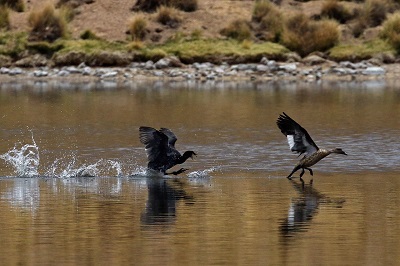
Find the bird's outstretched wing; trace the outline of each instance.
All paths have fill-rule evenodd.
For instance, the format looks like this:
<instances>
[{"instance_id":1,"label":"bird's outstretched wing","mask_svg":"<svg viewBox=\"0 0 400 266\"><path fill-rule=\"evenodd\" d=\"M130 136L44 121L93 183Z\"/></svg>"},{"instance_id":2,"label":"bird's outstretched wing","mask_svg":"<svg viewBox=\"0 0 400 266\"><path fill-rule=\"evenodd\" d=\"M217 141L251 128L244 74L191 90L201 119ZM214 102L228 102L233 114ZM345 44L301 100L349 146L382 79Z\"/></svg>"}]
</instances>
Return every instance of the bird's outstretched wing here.
<instances>
[{"instance_id":1,"label":"bird's outstretched wing","mask_svg":"<svg viewBox=\"0 0 400 266\"><path fill-rule=\"evenodd\" d=\"M153 128L149 127L141 126L139 129L139 138L142 144L144 144L146 152L149 162L159 161L161 156L162 157L166 156L167 152L168 144L168 136L163 133Z\"/></svg>"},{"instance_id":2,"label":"bird's outstretched wing","mask_svg":"<svg viewBox=\"0 0 400 266\"><path fill-rule=\"evenodd\" d=\"M161 128L160 131L165 134L168 138L168 141L169 145L173 147L173 149L175 144L177 140L177 139L176 135L170 130L166 128Z\"/></svg>"},{"instance_id":3,"label":"bird's outstretched wing","mask_svg":"<svg viewBox=\"0 0 400 266\"><path fill-rule=\"evenodd\" d=\"M301 154L304 153L307 155L309 155L317 151L318 149L317 145L314 142L306 130L302 127L285 113L281 114L277 120L277 124L282 133L287 137L288 143L291 151L296 152Z\"/></svg>"}]
</instances>

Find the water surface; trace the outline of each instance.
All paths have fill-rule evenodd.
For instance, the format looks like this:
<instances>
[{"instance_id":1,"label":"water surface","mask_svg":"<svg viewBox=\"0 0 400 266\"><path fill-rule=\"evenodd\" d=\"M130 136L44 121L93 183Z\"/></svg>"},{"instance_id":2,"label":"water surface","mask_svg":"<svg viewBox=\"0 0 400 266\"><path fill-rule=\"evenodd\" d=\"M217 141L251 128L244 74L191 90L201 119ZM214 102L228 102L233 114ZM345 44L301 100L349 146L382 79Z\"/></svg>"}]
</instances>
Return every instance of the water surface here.
<instances>
[{"instance_id":1,"label":"water surface","mask_svg":"<svg viewBox=\"0 0 400 266\"><path fill-rule=\"evenodd\" d=\"M400 192L399 172L400 88L387 86L383 81L346 83L326 82L316 84L285 82L244 83L222 82L161 82L130 84L65 84L43 83L29 84L13 83L0 85L0 208L2 215L0 222L0 259L5 265L26 264L94 264L98 265L123 264L147 265L156 264L213 264L292 265L305 264L396 265L400 259ZM184 164L190 171L178 178L150 178L145 176L146 156L138 137L138 128L142 125L171 128L178 137L176 147L180 150L194 150L199 157ZM285 178L299 158L289 151L285 138L274 123L283 110L305 127L319 146L325 148L343 147L349 156L332 155L314 166L314 182L311 186L309 172L305 174L306 185Z\"/></svg>"}]
</instances>

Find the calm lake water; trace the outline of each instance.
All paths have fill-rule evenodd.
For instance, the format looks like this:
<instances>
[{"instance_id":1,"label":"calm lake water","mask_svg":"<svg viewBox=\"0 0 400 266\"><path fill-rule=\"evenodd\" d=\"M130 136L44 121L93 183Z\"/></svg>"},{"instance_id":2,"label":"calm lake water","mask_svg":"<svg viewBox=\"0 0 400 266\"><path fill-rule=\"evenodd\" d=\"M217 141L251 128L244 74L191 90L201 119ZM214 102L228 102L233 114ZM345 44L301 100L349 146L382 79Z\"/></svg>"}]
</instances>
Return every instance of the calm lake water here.
<instances>
[{"instance_id":1,"label":"calm lake water","mask_svg":"<svg viewBox=\"0 0 400 266\"><path fill-rule=\"evenodd\" d=\"M144 82L133 84L116 84L109 82L86 84L71 84L56 82L0 83L0 260L3 265L290 265L398 265L400 261L400 87L388 86L384 81L300 83L290 82ZM149 177L145 175L146 157L144 149L138 138L138 128L143 125L170 128L178 137L177 150L194 150L198 156L182 165L190 170L178 177ZM289 150L285 137L276 126L276 118L284 111L306 128L318 146L324 148L342 147L349 156L332 155L314 166L314 181L311 186L308 171L303 178L307 184L302 188L297 178L290 182L286 178L299 158Z\"/></svg>"}]
</instances>

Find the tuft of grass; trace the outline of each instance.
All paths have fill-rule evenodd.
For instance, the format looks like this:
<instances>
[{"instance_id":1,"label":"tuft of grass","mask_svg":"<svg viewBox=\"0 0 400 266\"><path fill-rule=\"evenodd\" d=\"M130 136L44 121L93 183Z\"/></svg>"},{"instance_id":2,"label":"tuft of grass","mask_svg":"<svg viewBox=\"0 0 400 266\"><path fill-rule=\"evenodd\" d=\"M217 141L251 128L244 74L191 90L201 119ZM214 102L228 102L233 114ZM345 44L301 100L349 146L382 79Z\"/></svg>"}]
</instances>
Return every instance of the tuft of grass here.
<instances>
[{"instance_id":1,"label":"tuft of grass","mask_svg":"<svg viewBox=\"0 0 400 266\"><path fill-rule=\"evenodd\" d=\"M201 39L203 35L203 31L200 29L196 29L192 31L190 35L191 39L193 40L197 40Z\"/></svg>"},{"instance_id":2,"label":"tuft of grass","mask_svg":"<svg viewBox=\"0 0 400 266\"><path fill-rule=\"evenodd\" d=\"M227 27L223 28L220 32L220 34L229 38L235 39L240 41L251 38L251 30L249 22L243 19L239 19L232 21Z\"/></svg>"},{"instance_id":3,"label":"tuft of grass","mask_svg":"<svg viewBox=\"0 0 400 266\"><path fill-rule=\"evenodd\" d=\"M172 28L177 28L180 24L182 22L182 18L180 17L179 12L176 8L164 6L161 6L157 11L157 21L162 24L168 26Z\"/></svg>"},{"instance_id":4,"label":"tuft of grass","mask_svg":"<svg viewBox=\"0 0 400 266\"><path fill-rule=\"evenodd\" d=\"M0 0L0 6L7 7L8 7L18 12L23 12L25 8L24 1L22 0Z\"/></svg>"},{"instance_id":5,"label":"tuft of grass","mask_svg":"<svg viewBox=\"0 0 400 266\"><path fill-rule=\"evenodd\" d=\"M383 21L385 21L387 17L388 7L388 3L384 0L368 0L365 2L363 15L364 15L368 21L369 26L373 27L381 25Z\"/></svg>"},{"instance_id":6,"label":"tuft of grass","mask_svg":"<svg viewBox=\"0 0 400 266\"><path fill-rule=\"evenodd\" d=\"M145 48L145 44L143 42L139 41L134 41L130 42L127 46L127 50L130 51L141 50Z\"/></svg>"},{"instance_id":7,"label":"tuft of grass","mask_svg":"<svg viewBox=\"0 0 400 266\"><path fill-rule=\"evenodd\" d=\"M393 14L383 23L382 30L380 33L380 38L386 40L399 54L400 50L400 12L397 12Z\"/></svg>"},{"instance_id":8,"label":"tuft of grass","mask_svg":"<svg viewBox=\"0 0 400 266\"><path fill-rule=\"evenodd\" d=\"M132 9L133 11L152 12L156 11L159 7L163 5L177 8L178 9L187 12L192 12L197 10L198 9L198 5L197 0L137 0L135 4Z\"/></svg>"},{"instance_id":9,"label":"tuft of grass","mask_svg":"<svg viewBox=\"0 0 400 266\"><path fill-rule=\"evenodd\" d=\"M0 54L16 58L24 51L26 50L27 42L27 37L26 33L20 32L21 33L17 33L3 32L5 33L0 33Z\"/></svg>"},{"instance_id":10,"label":"tuft of grass","mask_svg":"<svg viewBox=\"0 0 400 266\"><path fill-rule=\"evenodd\" d=\"M252 21L257 22L261 22L261 20L271 12L272 6L273 4L268 0L257 0L254 6L253 12L252 15Z\"/></svg>"},{"instance_id":11,"label":"tuft of grass","mask_svg":"<svg viewBox=\"0 0 400 266\"><path fill-rule=\"evenodd\" d=\"M250 40L246 39L242 41L241 46L243 49L251 49L251 48L253 44L254 43Z\"/></svg>"},{"instance_id":12,"label":"tuft of grass","mask_svg":"<svg viewBox=\"0 0 400 266\"><path fill-rule=\"evenodd\" d=\"M84 31L80 34L80 38L83 40L98 40L102 39L95 34L95 33L88 29Z\"/></svg>"},{"instance_id":13,"label":"tuft of grass","mask_svg":"<svg viewBox=\"0 0 400 266\"><path fill-rule=\"evenodd\" d=\"M262 35L265 40L274 41L279 41L282 33L283 27L283 18L282 14L279 10L274 4L267 0L260 0L255 3L252 16L252 21L258 25L258 29L259 33L256 35Z\"/></svg>"},{"instance_id":14,"label":"tuft of grass","mask_svg":"<svg viewBox=\"0 0 400 266\"><path fill-rule=\"evenodd\" d=\"M0 6L0 29L7 30L10 28L9 10L6 6Z\"/></svg>"},{"instance_id":15,"label":"tuft of grass","mask_svg":"<svg viewBox=\"0 0 400 266\"><path fill-rule=\"evenodd\" d=\"M333 19L337 21L342 24L346 23L349 20L353 18L353 14L338 0L328 0L326 1L325 1L321 9L321 17L329 19Z\"/></svg>"},{"instance_id":16,"label":"tuft of grass","mask_svg":"<svg viewBox=\"0 0 400 266\"><path fill-rule=\"evenodd\" d=\"M197 10L198 9L198 5L197 0L171 0L167 1L168 6L169 5L186 12L193 12Z\"/></svg>"},{"instance_id":17,"label":"tuft of grass","mask_svg":"<svg viewBox=\"0 0 400 266\"><path fill-rule=\"evenodd\" d=\"M178 31L176 31L173 35L168 38L169 43L170 42L174 42L176 43L181 42L185 40L187 36L184 32Z\"/></svg>"},{"instance_id":18,"label":"tuft of grass","mask_svg":"<svg viewBox=\"0 0 400 266\"><path fill-rule=\"evenodd\" d=\"M340 34L337 21L329 20L314 21L310 19L302 13L299 13L289 18L286 22L282 38L282 43L289 49L298 53L302 56L308 55L310 53L316 51L325 51L333 47L339 40Z\"/></svg>"},{"instance_id":19,"label":"tuft of grass","mask_svg":"<svg viewBox=\"0 0 400 266\"><path fill-rule=\"evenodd\" d=\"M54 6L49 3L40 9L33 10L29 15L28 21L32 29L30 35L30 40L39 41L48 41L52 42L59 38L66 36L67 32L67 21L61 12L57 12L54 7Z\"/></svg>"},{"instance_id":20,"label":"tuft of grass","mask_svg":"<svg viewBox=\"0 0 400 266\"><path fill-rule=\"evenodd\" d=\"M155 48L153 49L146 49L143 51L143 55L146 60L158 61L159 60L167 56L168 54L164 49L160 48Z\"/></svg>"},{"instance_id":21,"label":"tuft of grass","mask_svg":"<svg viewBox=\"0 0 400 266\"><path fill-rule=\"evenodd\" d=\"M353 36L358 37L363 33L366 28L371 27L375 27L380 25L386 20L389 7L389 3L385 0L367 0L357 15L356 22L353 28Z\"/></svg>"},{"instance_id":22,"label":"tuft of grass","mask_svg":"<svg viewBox=\"0 0 400 266\"><path fill-rule=\"evenodd\" d=\"M129 32L131 36L133 41L140 41L144 39L147 33L147 28L146 30L147 24L147 22L143 15L138 15L134 17L133 17L130 22L129 25Z\"/></svg>"}]
</instances>

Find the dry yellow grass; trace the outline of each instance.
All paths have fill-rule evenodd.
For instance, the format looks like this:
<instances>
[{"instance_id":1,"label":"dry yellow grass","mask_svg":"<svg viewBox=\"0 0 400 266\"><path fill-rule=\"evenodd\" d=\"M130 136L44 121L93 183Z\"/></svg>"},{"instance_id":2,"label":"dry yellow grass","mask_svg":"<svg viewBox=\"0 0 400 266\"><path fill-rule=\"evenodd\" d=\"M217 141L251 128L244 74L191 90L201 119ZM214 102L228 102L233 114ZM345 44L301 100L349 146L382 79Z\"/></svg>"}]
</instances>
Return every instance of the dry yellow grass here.
<instances>
[{"instance_id":1,"label":"dry yellow grass","mask_svg":"<svg viewBox=\"0 0 400 266\"><path fill-rule=\"evenodd\" d=\"M147 31L146 33L147 22L143 15L139 14L139 15L134 16L131 20L128 27L129 27L129 33L131 36L133 41L140 41L144 39L146 35Z\"/></svg>"},{"instance_id":2,"label":"dry yellow grass","mask_svg":"<svg viewBox=\"0 0 400 266\"><path fill-rule=\"evenodd\" d=\"M177 9L173 7L161 6L161 7L157 9L157 21L162 24L168 26L172 28L177 28L182 21L182 19Z\"/></svg>"},{"instance_id":3,"label":"dry yellow grass","mask_svg":"<svg viewBox=\"0 0 400 266\"><path fill-rule=\"evenodd\" d=\"M282 38L282 43L291 50L298 52L302 57L314 51L325 51L338 43L340 35L338 27L338 23L332 20L328 20L314 21L310 19L302 13L299 13L287 19Z\"/></svg>"},{"instance_id":4,"label":"dry yellow grass","mask_svg":"<svg viewBox=\"0 0 400 266\"><path fill-rule=\"evenodd\" d=\"M51 42L61 37L66 36L67 32L67 23L66 19L61 12L55 10L54 6L50 3L48 3L40 8L31 11L29 15L28 21L31 27L31 31L30 36L31 40L39 41L42 40L49 41Z\"/></svg>"}]
</instances>

